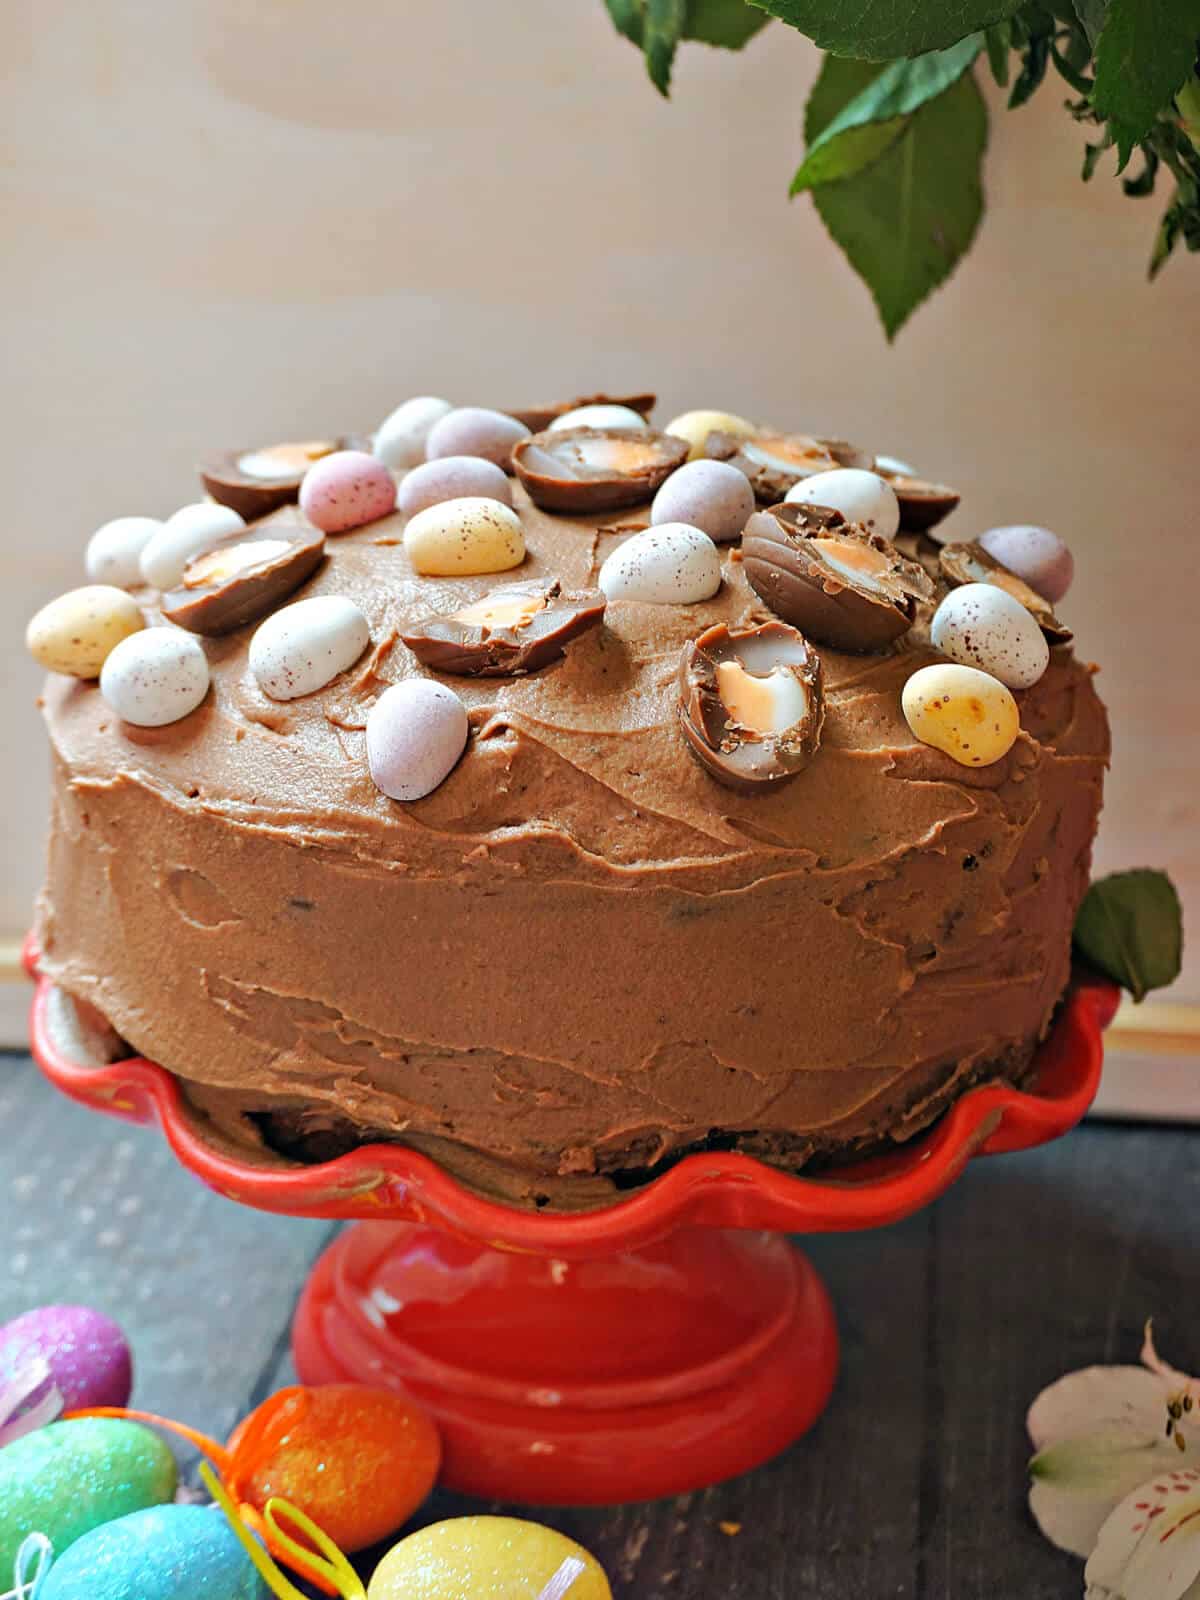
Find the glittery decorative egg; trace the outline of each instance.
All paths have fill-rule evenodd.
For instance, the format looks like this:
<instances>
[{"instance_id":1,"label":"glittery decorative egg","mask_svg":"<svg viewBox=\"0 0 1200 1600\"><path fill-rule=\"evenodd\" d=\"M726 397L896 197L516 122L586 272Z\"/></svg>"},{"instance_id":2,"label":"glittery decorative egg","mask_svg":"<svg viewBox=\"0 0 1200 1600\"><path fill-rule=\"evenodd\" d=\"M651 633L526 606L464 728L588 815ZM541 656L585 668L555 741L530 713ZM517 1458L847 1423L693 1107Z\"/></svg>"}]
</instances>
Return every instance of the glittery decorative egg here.
<instances>
[{"instance_id":1,"label":"glittery decorative egg","mask_svg":"<svg viewBox=\"0 0 1200 1600\"><path fill-rule=\"evenodd\" d=\"M601 1567L590 1553L561 1533L533 1522L503 1517L472 1516L435 1523L405 1538L383 1558L368 1586L368 1600L536 1600L567 1560L576 1559L583 1567L566 1592L568 1600L612 1600L611 1589Z\"/></svg>"},{"instance_id":2,"label":"glittery decorative egg","mask_svg":"<svg viewBox=\"0 0 1200 1600\"><path fill-rule=\"evenodd\" d=\"M0 1327L0 1383L16 1375L19 1368L34 1359L44 1359L61 1394L65 1411L97 1407L122 1407L128 1404L132 1387L132 1362L129 1346L119 1326L101 1313L84 1306L56 1305L32 1309Z\"/></svg>"},{"instance_id":3,"label":"glittery decorative egg","mask_svg":"<svg viewBox=\"0 0 1200 1600\"><path fill-rule=\"evenodd\" d=\"M227 1520L216 1507L166 1504L135 1512L91 1531L55 1560L39 1592L38 1600L165 1600L262 1600L269 1592Z\"/></svg>"},{"instance_id":4,"label":"glittery decorative egg","mask_svg":"<svg viewBox=\"0 0 1200 1600\"><path fill-rule=\"evenodd\" d=\"M81 1418L57 1423L27 1435L0 1450L0 1574L10 1573L21 1541L32 1531L47 1534L59 1555L94 1528L135 1511L172 1500L178 1482L175 1462L167 1445L148 1429L121 1419Z\"/></svg>"},{"instance_id":5,"label":"glittery decorative egg","mask_svg":"<svg viewBox=\"0 0 1200 1600\"><path fill-rule=\"evenodd\" d=\"M429 1495L441 1462L441 1441L430 1418L413 1403L397 1395L365 1386L336 1384L310 1388L294 1387L276 1393L238 1427L227 1446L238 1457L237 1497L261 1510L272 1495L288 1500L315 1521L342 1550L360 1550L394 1533Z\"/></svg>"}]
</instances>

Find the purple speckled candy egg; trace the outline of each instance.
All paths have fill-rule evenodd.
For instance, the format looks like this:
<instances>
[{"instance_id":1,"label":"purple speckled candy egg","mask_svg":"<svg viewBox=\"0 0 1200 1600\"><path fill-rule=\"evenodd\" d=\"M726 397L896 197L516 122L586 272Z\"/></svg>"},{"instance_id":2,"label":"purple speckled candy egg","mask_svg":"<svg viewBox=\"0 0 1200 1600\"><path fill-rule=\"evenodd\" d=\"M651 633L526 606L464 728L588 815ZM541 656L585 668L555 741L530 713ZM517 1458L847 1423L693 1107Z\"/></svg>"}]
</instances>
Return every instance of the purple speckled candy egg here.
<instances>
[{"instance_id":1,"label":"purple speckled candy egg","mask_svg":"<svg viewBox=\"0 0 1200 1600\"><path fill-rule=\"evenodd\" d=\"M120 1327L103 1314L84 1306L55 1305L32 1309L0 1327L0 1384L31 1360L41 1357L47 1364L68 1410L102 1406L122 1407L128 1404L132 1388L132 1361L129 1346Z\"/></svg>"},{"instance_id":2,"label":"purple speckled candy egg","mask_svg":"<svg viewBox=\"0 0 1200 1600\"><path fill-rule=\"evenodd\" d=\"M456 408L438 420L431 429L426 442L426 459L430 460L459 455L482 457L502 467L507 467L513 445L530 436L530 430L513 417L485 408L468 406Z\"/></svg>"},{"instance_id":3,"label":"purple speckled candy egg","mask_svg":"<svg viewBox=\"0 0 1200 1600\"><path fill-rule=\"evenodd\" d=\"M990 529L980 536L979 543L989 554L1053 604L1063 599L1073 581L1074 561L1070 550L1061 538L1049 530L1035 525L1008 525Z\"/></svg>"},{"instance_id":4,"label":"purple speckled candy egg","mask_svg":"<svg viewBox=\"0 0 1200 1600\"><path fill-rule=\"evenodd\" d=\"M396 505L396 486L390 471L384 463L366 452L345 449L318 459L306 473L300 487L299 502L302 510L315 527L329 535L344 533L388 515Z\"/></svg>"},{"instance_id":5,"label":"purple speckled candy egg","mask_svg":"<svg viewBox=\"0 0 1200 1600\"><path fill-rule=\"evenodd\" d=\"M405 515L410 517L437 504L465 497L489 497L511 508L512 497L508 479L500 466L480 456L452 455L425 462L408 472L400 484L396 506Z\"/></svg>"},{"instance_id":6,"label":"purple speckled candy egg","mask_svg":"<svg viewBox=\"0 0 1200 1600\"><path fill-rule=\"evenodd\" d=\"M438 787L455 767L465 747L469 731L467 712L459 696L448 687L428 679L412 678L386 689L367 715L366 738L369 769L374 783L389 798L406 803L420 799Z\"/></svg>"}]
</instances>

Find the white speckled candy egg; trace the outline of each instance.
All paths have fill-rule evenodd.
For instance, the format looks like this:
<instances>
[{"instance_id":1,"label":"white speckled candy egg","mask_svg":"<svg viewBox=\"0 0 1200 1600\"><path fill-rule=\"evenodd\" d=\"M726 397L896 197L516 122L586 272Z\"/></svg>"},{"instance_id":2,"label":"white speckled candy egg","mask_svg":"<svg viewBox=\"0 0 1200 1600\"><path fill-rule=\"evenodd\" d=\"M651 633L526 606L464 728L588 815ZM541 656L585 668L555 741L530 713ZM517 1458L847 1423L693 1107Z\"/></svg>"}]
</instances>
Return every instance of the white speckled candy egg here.
<instances>
[{"instance_id":1,"label":"white speckled candy egg","mask_svg":"<svg viewBox=\"0 0 1200 1600\"><path fill-rule=\"evenodd\" d=\"M1019 577L1053 605L1066 595L1074 576L1074 561L1071 551L1059 537L1049 530L1035 525L1010 525L990 529L980 536L979 543L991 556Z\"/></svg>"},{"instance_id":2,"label":"white speckled candy egg","mask_svg":"<svg viewBox=\"0 0 1200 1600\"><path fill-rule=\"evenodd\" d=\"M1010 751L1019 731L1019 711L1010 689L990 674L962 664L940 663L919 669L907 680L902 695L902 710L911 730L918 741L943 751L961 765L972 767L991 765Z\"/></svg>"},{"instance_id":3,"label":"white speckled candy egg","mask_svg":"<svg viewBox=\"0 0 1200 1600\"><path fill-rule=\"evenodd\" d=\"M909 477L919 477L917 469L905 460L891 455L882 454L876 456L876 466L879 471Z\"/></svg>"},{"instance_id":4,"label":"white speckled candy egg","mask_svg":"<svg viewBox=\"0 0 1200 1600\"><path fill-rule=\"evenodd\" d=\"M468 739L468 719L464 704L454 691L432 679L409 679L385 690L367 715L366 738L369 771L377 787L393 800L408 802L418 800L436 789L456 766Z\"/></svg>"},{"instance_id":5,"label":"white speckled candy egg","mask_svg":"<svg viewBox=\"0 0 1200 1600\"><path fill-rule=\"evenodd\" d=\"M649 429L649 424L641 414L630 407L611 403L599 403L574 408L562 414L550 423L550 431L581 427L588 427L600 429L619 428Z\"/></svg>"},{"instance_id":6,"label":"white speckled candy egg","mask_svg":"<svg viewBox=\"0 0 1200 1600\"><path fill-rule=\"evenodd\" d=\"M299 492L299 507L314 526L328 535L345 533L389 514L396 505L396 484L388 467L374 455L355 450L335 451L317 460L305 473Z\"/></svg>"},{"instance_id":7,"label":"white speckled candy egg","mask_svg":"<svg viewBox=\"0 0 1200 1600\"><path fill-rule=\"evenodd\" d=\"M227 536L246 527L245 520L230 507L207 502L196 502L177 510L147 542L141 551L140 564L142 576L147 584L164 591L178 585L189 561Z\"/></svg>"},{"instance_id":8,"label":"white speckled candy egg","mask_svg":"<svg viewBox=\"0 0 1200 1600\"><path fill-rule=\"evenodd\" d=\"M373 453L395 472L405 471L424 461L428 435L434 424L454 409L450 402L431 396L418 396L405 401L386 418L374 436Z\"/></svg>"},{"instance_id":9,"label":"white speckled candy egg","mask_svg":"<svg viewBox=\"0 0 1200 1600\"><path fill-rule=\"evenodd\" d=\"M668 423L663 431L687 441L690 447L690 459L694 460L705 456L705 441L710 432L719 431L741 438L750 437L758 431L754 424L737 415L721 411L704 409L685 412Z\"/></svg>"},{"instance_id":10,"label":"white speckled candy egg","mask_svg":"<svg viewBox=\"0 0 1200 1600\"><path fill-rule=\"evenodd\" d=\"M449 500L464 498L489 498L511 507L511 488L505 472L493 462L474 456L448 456L424 463L412 469L401 482L397 497L397 508L408 517Z\"/></svg>"},{"instance_id":11,"label":"white speckled candy egg","mask_svg":"<svg viewBox=\"0 0 1200 1600\"><path fill-rule=\"evenodd\" d=\"M279 610L263 620L250 641L249 668L263 691L274 700L289 700L310 694L324 687L357 660L371 641L367 618L355 603L343 596L323 595L303 599Z\"/></svg>"},{"instance_id":12,"label":"white speckled candy egg","mask_svg":"<svg viewBox=\"0 0 1200 1600\"><path fill-rule=\"evenodd\" d=\"M676 522L659 525L630 537L605 559L598 576L598 584L609 600L625 600L656 604L693 604L714 596L721 584L720 556L711 538L699 528Z\"/></svg>"},{"instance_id":13,"label":"white speckled candy egg","mask_svg":"<svg viewBox=\"0 0 1200 1600\"><path fill-rule=\"evenodd\" d=\"M525 547L520 520L511 508L489 497L468 496L435 504L411 518L404 530L404 546L416 572L428 576L464 576L494 573L509 570L524 561Z\"/></svg>"},{"instance_id":14,"label":"white speckled candy egg","mask_svg":"<svg viewBox=\"0 0 1200 1600\"><path fill-rule=\"evenodd\" d=\"M115 519L105 523L95 531L88 543L85 559L87 575L93 583L108 584L123 588L134 587L143 584L140 556L149 540L164 527L162 520L141 516L129 516Z\"/></svg>"},{"instance_id":15,"label":"white speckled candy egg","mask_svg":"<svg viewBox=\"0 0 1200 1600\"><path fill-rule=\"evenodd\" d=\"M744 473L726 462L698 458L686 463L668 477L656 493L651 510L651 524L656 525L679 522L699 528L716 542L726 542L739 538L755 506L754 492Z\"/></svg>"},{"instance_id":16,"label":"white speckled candy egg","mask_svg":"<svg viewBox=\"0 0 1200 1600\"><path fill-rule=\"evenodd\" d=\"M448 413L434 424L426 441L426 457L431 460L454 455L478 456L502 466L507 464L513 445L530 435L530 430L515 418L496 411L478 407L462 407Z\"/></svg>"},{"instance_id":17,"label":"white speckled candy egg","mask_svg":"<svg viewBox=\"0 0 1200 1600\"><path fill-rule=\"evenodd\" d=\"M87 679L97 678L108 655L121 641L144 627L142 614L134 599L122 589L106 585L91 585L72 590L47 603L27 624L26 645L34 659L47 670Z\"/></svg>"},{"instance_id":18,"label":"white speckled candy egg","mask_svg":"<svg viewBox=\"0 0 1200 1600\"><path fill-rule=\"evenodd\" d=\"M899 502L891 485L875 473L855 468L839 468L804 478L790 489L785 497L787 501L820 506L840 511L848 521L863 524L871 531L891 540L898 531L900 524Z\"/></svg>"},{"instance_id":19,"label":"white speckled candy egg","mask_svg":"<svg viewBox=\"0 0 1200 1600\"><path fill-rule=\"evenodd\" d=\"M933 617L930 637L935 648L963 665L976 667L1015 689L1029 688L1041 678L1049 663L1049 646L1034 616L1009 593L990 583L972 583L953 589L941 602Z\"/></svg>"},{"instance_id":20,"label":"white speckled candy egg","mask_svg":"<svg viewBox=\"0 0 1200 1600\"><path fill-rule=\"evenodd\" d=\"M147 628L122 641L108 656L100 674L100 690L106 702L126 722L146 728L168 725L188 715L200 705L209 689L210 675L205 651L194 636L173 626Z\"/></svg>"}]
</instances>

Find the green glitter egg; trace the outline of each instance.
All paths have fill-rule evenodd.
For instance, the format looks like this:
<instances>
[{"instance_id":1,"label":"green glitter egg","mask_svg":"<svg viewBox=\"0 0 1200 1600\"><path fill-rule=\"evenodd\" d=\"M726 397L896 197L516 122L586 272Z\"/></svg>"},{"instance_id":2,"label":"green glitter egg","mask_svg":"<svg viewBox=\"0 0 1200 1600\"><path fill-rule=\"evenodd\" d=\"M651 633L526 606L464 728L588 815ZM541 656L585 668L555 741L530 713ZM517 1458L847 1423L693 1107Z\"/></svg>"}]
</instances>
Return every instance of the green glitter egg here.
<instances>
[{"instance_id":1,"label":"green glitter egg","mask_svg":"<svg viewBox=\"0 0 1200 1600\"><path fill-rule=\"evenodd\" d=\"M51 1540L57 1556L94 1528L138 1510L173 1500L177 1482L176 1466L168 1447L147 1428L121 1419L81 1418L56 1423L26 1435L0 1451L0 1574L11 1573L19 1545L30 1532L42 1532Z\"/></svg>"}]
</instances>

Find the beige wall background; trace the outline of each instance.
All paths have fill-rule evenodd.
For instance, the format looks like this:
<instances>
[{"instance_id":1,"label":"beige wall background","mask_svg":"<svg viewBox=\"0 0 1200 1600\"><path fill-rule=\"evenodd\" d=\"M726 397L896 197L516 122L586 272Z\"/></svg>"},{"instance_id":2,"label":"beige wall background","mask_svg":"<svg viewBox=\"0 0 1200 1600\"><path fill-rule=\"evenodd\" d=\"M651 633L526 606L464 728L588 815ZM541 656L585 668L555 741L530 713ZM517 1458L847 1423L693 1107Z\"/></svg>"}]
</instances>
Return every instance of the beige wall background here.
<instances>
[{"instance_id":1,"label":"beige wall background","mask_svg":"<svg viewBox=\"0 0 1200 1600\"><path fill-rule=\"evenodd\" d=\"M0 934L22 930L38 876L46 790L35 672L20 646L26 615L82 576L81 549L95 525L120 513L166 514L198 492L191 468L197 451L372 425L409 393L433 391L456 401L520 405L596 387L659 387L663 416L705 404L850 437L911 459L966 491L955 525L967 537L998 521L1042 520L1073 543L1080 575L1064 608L1085 653L1100 660L1117 743L1098 865L1168 864L1191 902L1200 952L1194 596L1197 566L1196 353L1200 345L1200 261L1176 260L1153 289L1143 279L1160 200L1129 202L1108 176L1080 184L1081 132L1062 114L1060 85L1011 116L994 107L984 229L964 268L888 348L869 302L805 200L786 200L816 53L788 28L770 27L739 57L691 45L680 54L673 101L662 103L595 0L338 0L107 0L19 0L6 8L3 109L9 227L1 269L7 334L0 588L6 800L0 899ZM1171 1000L1200 1001L1196 954Z\"/></svg>"}]
</instances>

